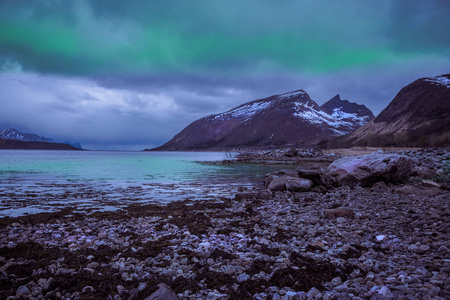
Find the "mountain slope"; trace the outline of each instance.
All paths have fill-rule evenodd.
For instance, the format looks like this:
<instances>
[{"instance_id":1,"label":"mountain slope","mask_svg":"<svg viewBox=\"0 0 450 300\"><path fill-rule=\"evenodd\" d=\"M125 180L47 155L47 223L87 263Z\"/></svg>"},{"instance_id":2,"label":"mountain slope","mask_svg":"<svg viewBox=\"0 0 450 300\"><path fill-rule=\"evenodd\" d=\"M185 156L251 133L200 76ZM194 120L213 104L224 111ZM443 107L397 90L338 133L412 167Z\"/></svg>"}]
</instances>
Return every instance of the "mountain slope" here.
<instances>
[{"instance_id":1,"label":"mountain slope","mask_svg":"<svg viewBox=\"0 0 450 300\"><path fill-rule=\"evenodd\" d=\"M401 89L400 91L391 102L375 119L364 126L349 134L338 138L328 143L327 147L378 146L415 146L422 147L446 145L450 144L450 74L439 76L419 79Z\"/></svg>"},{"instance_id":2,"label":"mountain slope","mask_svg":"<svg viewBox=\"0 0 450 300\"><path fill-rule=\"evenodd\" d=\"M295 91L249 102L223 113L206 116L192 123L175 136L172 140L153 150L187 150L220 149L243 147L261 147L291 145L312 145L326 138L334 137L345 134L365 124L373 117L372 113L364 115L363 113L358 114L347 111L342 104L343 100L335 101L326 106L334 112L330 114L321 109L317 103L313 101L304 90Z\"/></svg>"}]
</instances>

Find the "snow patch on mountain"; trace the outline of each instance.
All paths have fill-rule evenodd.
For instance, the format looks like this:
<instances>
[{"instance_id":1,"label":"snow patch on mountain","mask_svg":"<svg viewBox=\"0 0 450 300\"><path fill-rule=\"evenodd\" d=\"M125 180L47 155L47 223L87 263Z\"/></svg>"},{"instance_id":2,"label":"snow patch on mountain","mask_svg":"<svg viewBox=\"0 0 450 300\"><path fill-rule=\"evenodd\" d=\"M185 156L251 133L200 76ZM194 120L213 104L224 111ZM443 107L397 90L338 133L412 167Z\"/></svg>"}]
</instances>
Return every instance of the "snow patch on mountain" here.
<instances>
[{"instance_id":1,"label":"snow patch on mountain","mask_svg":"<svg viewBox=\"0 0 450 300\"><path fill-rule=\"evenodd\" d=\"M282 94L280 94L278 98L280 99L284 99L298 96L300 95L302 97L307 94L306 93L304 90L296 90L298 91L289 92Z\"/></svg>"},{"instance_id":2,"label":"snow patch on mountain","mask_svg":"<svg viewBox=\"0 0 450 300\"><path fill-rule=\"evenodd\" d=\"M309 103L296 102L294 115L312 124L317 125L327 125L332 127L334 131L340 134L344 134L351 130L356 125L361 126L367 123L369 116L358 117L355 113L348 113L343 111L338 108L334 109L331 115L323 111L314 109L312 105L310 106L308 105Z\"/></svg>"},{"instance_id":3,"label":"snow patch on mountain","mask_svg":"<svg viewBox=\"0 0 450 300\"><path fill-rule=\"evenodd\" d=\"M244 118L247 119L267 108L272 104L272 101L263 101L265 102L260 102L252 103L245 105L241 106L237 108L224 113L209 116L213 118L213 121L220 121L227 120L233 118L240 119Z\"/></svg>"},{"instance_id":4,"label":"snow patch on mountain","mask_svg":"<svg viewBox=\"0 0 450 300\"><path fill-rule=\"evenodd\" d=\"M433 84L445 86L445 87L450 88L450 78L443 76L438 76L434 77L430 77L423 80L429 82Z\"/></svg>"}]
</instances>

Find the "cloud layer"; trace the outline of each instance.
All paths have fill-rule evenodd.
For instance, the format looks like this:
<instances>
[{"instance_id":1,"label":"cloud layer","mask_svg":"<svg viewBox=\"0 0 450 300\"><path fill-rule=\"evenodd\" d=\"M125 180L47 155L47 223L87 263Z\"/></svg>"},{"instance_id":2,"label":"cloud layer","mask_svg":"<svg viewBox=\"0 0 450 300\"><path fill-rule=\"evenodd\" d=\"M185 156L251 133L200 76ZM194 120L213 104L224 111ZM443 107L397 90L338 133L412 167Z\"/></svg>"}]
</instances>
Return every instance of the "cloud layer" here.
<instances>
[{"instance_id":1,"label":"cloud layer","mask_svg":"<svg viewBox=\"0 0 450 300\"><path fill-rule=\"evenodd\" d=\"M128 1L110 0L106 5L104 1L18 0L0 2L0 99L3 108L0 112L0 126L12 125L57 139L79 141L91 148L122 148L138 149L160 145L189 123L202 116L227 110L244 102L303 87L316 102L323 103L339 92L343 98L365 104L376 113L380 112L404 85L418 78L450 72L450 17L450 3L445 0L394 0L372 1L345 0L341 1L323 0L281 1L266 0L216 1L201 0L183 1Z\"/></svg>"}]
</instances>

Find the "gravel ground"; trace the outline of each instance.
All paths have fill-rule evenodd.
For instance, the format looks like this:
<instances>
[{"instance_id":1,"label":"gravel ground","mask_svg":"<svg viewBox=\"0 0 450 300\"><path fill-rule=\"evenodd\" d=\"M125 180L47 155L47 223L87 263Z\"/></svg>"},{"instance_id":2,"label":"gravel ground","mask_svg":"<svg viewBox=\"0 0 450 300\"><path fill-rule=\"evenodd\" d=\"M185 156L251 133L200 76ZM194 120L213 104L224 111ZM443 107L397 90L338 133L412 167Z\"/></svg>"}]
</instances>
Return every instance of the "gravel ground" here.
<instances>
[{"instance_id":1,"label":"gravel ground","mask_svg":"<svg viewBox=\"0 0 450 300\"><path fill-rule=\"evenodd\" d=\"M183 299L321 299L393 298L398 299L448 299L450 295L449 191L444 188L440 196L419 196L373 191L369 189L341 187L327 191L298 193L277 192L272 195L266 191L246 190L237 194L235 199L217 199L213 201L194 201L174 202L165 206L155 205L132 205L120 211L94 213L88 216L65 211L4 220L0 232L1 298L14 298L142 299L154 292L158 283L165 282Z\"/></svg>"},{"instance_id":2,"label":"gravel ground","mask_svg":"<svg viewBox=\"0 0 450 300\"><path fill-rule=\"evenodd\" d=\"M0 218L0 299L144 299L156 292L158 284L164 283L183 299L450 299L450 250L449 209L450 187L449 182L439 182L439 188L433 186L433 195L410 193L421 189L410 188L420 184L420 180L411 180L406 186L376 185L370 188L328 187L318 186L307 192L269 191L259 186L251 187L222 186L222 195L216 193L205 200L184 200L165 204L131 203L117 211L77 210L76 205L56 211L13 218ZM439 162L428 152L417 158L423 167L442 170L438 175L442 178L448 174L446 165L432 165Z\"/></svg>"}]
</instances>

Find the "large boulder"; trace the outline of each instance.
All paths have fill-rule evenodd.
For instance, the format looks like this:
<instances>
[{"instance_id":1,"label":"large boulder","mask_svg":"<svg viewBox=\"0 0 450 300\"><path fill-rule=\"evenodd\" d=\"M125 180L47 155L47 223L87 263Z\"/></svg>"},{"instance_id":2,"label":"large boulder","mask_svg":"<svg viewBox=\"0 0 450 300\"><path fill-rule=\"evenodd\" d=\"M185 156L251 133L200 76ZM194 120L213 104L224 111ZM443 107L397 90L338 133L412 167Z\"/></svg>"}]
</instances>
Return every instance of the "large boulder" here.
<instances>
[{"instance_id":1,"label":"large boulder","mask_svg":"<svg viewBox=\"0 0 450 300\"><path fill-rule=\"evenodd\" d=\"M359 185L364 186L371 186L375 183L380 181L398 183L407 180L411 174L414 164L414 160L408 157L396 154L377 154L372 154L350 157L345 157L337 160L330 164L326 170L326 174L335 178L341 185L355 186Z\"/></svg>"}]
</instances>

